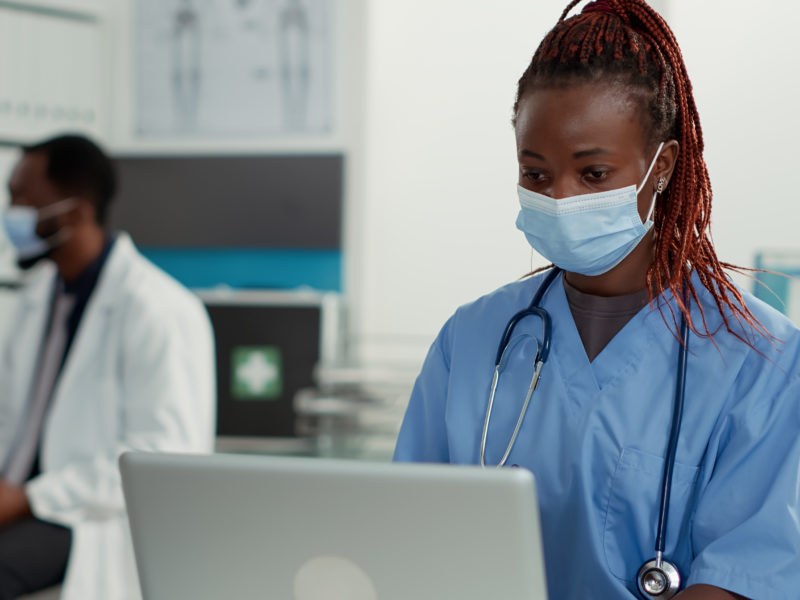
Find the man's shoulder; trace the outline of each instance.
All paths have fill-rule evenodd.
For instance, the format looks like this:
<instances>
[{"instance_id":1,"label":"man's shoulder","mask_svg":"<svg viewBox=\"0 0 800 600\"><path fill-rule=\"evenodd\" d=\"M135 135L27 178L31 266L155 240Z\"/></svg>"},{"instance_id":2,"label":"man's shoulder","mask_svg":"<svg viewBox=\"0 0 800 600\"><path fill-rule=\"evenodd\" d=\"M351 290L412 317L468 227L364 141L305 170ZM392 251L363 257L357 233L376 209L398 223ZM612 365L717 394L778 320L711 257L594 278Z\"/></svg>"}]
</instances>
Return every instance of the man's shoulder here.
<instances>
[{"instance_id":1,"label":"man's shoulder","mask_svg":"<svg viewBox=\"0 0 800 600\"><path fill-rule=\"evenodd\" d=\"M121 239L117 243L123 242L110 259L107 265L109 271L103 281L110 289L106 290L109 294L119 294L121 303L136 305L140 310L152 311L158 314L179 315L186 312L193 314L202 308L202 303L196 295L170 275L142 255L129 240Z\"/></svg>"}]
</instances>

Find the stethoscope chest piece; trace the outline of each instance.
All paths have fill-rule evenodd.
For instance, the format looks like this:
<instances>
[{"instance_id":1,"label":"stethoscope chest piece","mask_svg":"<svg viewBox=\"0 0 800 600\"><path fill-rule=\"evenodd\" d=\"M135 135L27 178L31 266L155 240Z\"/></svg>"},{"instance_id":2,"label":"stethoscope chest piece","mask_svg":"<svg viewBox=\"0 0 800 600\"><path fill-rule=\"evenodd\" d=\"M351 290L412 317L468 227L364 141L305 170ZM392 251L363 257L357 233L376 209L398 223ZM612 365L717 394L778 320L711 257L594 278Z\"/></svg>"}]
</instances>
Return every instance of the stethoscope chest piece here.
<instances>
[{"instance_id":1,"label":"stethoscope chest piece","mask_svg":"<svg viewBox=\"0 0 800 600\"><path fill-rule=\"evenodd\" d=\"M670 562L663 560L652 559L641 566L637 575L637 582L638 588L643 597L649 599L669 599L674 597L678 592L680 588L680 575L676 567Z\"/></svg>"}]
</instances>

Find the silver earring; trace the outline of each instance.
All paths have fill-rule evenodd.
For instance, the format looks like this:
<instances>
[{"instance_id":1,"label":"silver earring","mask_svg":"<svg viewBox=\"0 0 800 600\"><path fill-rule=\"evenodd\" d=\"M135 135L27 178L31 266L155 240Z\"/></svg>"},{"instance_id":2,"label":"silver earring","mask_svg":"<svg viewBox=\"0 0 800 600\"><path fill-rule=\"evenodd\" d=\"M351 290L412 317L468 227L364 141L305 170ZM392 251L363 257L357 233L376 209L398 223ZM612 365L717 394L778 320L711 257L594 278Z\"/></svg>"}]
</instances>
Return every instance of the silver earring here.
<instances>
[{"instance_id":1,"label":"silver earring","mask_svg":"<svg viewBox=\"0 0 800 600\"><path fill-rule=\"evenodd\" d=\"M660 177L657 184L657 193L660 194L662 193L665 185L666 181L664 177Z\"/></svg>"}]
</instances>

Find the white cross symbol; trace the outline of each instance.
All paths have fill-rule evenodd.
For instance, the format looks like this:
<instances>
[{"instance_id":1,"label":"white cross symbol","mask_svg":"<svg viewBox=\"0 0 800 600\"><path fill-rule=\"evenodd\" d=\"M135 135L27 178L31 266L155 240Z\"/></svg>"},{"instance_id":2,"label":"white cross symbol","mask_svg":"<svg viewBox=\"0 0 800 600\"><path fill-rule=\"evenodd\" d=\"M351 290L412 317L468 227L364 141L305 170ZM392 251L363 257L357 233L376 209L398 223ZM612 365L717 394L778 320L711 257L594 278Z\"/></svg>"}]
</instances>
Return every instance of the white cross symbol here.
<instances>
[{"instance_id":1,"label":"white cross symbol","mask_svg":"<svg viewBox=\"0 0 800 600\"><path fill-rule=\"evenodd\" d=\"M246 360L238 369L237 377L246 385L251 394L259 394L264 392L267 385L278 378L279 373L277 367L266 359L263 353L259 352L251 352Z\"/></svg>"}]
</instances>

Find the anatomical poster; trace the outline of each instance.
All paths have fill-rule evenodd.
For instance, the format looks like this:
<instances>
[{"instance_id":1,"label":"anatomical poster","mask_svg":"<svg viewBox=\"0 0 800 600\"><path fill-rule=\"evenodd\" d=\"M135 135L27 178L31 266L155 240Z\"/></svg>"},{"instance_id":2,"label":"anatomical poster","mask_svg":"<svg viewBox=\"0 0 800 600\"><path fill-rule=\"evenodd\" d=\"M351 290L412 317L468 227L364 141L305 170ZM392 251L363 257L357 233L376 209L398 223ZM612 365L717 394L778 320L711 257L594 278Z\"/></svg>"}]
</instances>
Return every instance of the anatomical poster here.
<instances>
[{"instance_id":1,"label":"anatomical poster","mask_svg":"<svg viewBox=\"0 0 800 600\"><path fill-rule=\"evenodd\" d=\"M141 137L242 137L301 134L326 134L332 127L334 0L136 0L135 10L136 132Z\"/></svg>"}]
</instances>

